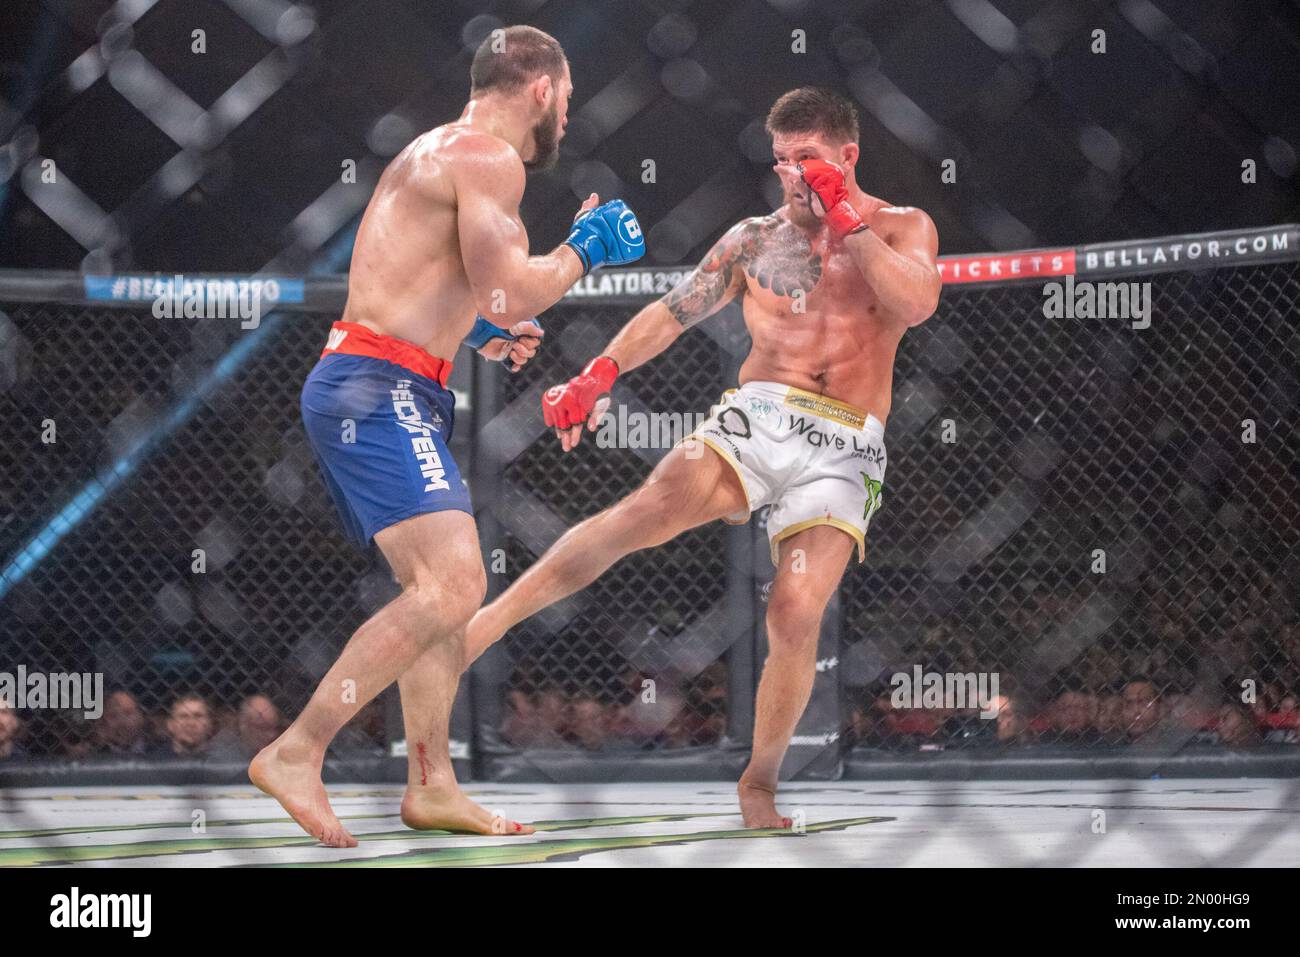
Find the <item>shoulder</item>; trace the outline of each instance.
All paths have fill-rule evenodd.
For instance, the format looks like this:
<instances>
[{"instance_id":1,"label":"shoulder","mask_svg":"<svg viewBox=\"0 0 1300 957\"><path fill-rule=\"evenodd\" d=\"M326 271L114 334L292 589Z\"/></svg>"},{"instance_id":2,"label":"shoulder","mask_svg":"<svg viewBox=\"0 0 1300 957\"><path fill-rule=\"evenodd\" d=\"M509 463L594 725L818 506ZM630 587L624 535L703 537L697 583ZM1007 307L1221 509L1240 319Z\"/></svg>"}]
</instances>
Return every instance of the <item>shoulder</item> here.
<instances>
[{"instance_id":1,"label":"shoulder","mask_svg":"<svg viewBox=\"0 0 1300 957\"><path fill-rule=\"evenodd\" d=\"M937 241L937 231L932 219L925 211L917 207L886 205L876 210L872 217L872 229L878 228L882 231L908 235L911 238L933 238Z\"/></svg>"},{"instance_id":2,"label":"shoulder","mask_svg":"<svg viewBox=\"0 0 1300 957\"><path fill-rule=\"evenodd\" d=\"M525 183L525 170L518 153L504 140L480 131L452 124L432 130L417 139L411 146L410 162L413 176L421 181L450 180L458 192L467 188L500 196L522 196Z\"/></svg>"},{"instance_id":3,"label":"shoulder","mask_svg":"<svg viewBox=\"0 0 1300 957\"><path fill-rule=\"evenodd\" d=\"M744 218L733 225L718 242L717 249L743 252L754 249L762 240L784 224L784 220L775 214Z\"/></svg>"}]
</instances>

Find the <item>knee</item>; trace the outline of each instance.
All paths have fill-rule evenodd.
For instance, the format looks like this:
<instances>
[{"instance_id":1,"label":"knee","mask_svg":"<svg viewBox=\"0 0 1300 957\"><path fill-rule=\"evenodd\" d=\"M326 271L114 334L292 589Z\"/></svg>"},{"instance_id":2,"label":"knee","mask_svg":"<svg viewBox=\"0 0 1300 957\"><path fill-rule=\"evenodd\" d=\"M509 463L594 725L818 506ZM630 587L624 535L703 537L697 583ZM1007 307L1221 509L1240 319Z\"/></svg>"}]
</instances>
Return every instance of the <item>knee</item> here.
<instances>
[{"instance_id":1,"label":"knee","mask_svg":"<svg viewBox=\"0 0 1300 957\"><path fill-rule=\"evenodd\" d=\"M815 653L826 603L819 597L794 588L774 588L769 598L767 618L767 629L770 653L777 654L806 655Z\"/></svg>"},{"instance_id":2,"label":"knee","mask_svg":"<svg viewBox=\"0 0 1300 957\"><path fill-rule=\"evenodd\" d=\"M674 493L669 483L651 479L642 485L624 501L624 511L629 517L641 520L645 520L664 517L673 503Z\"/></svg>"},{"instance_id":3,"label":"knee","mask_svg":"<svg viewBox=\"0 0 1300 957\"><path fill-rule=\"evenodd\" d=\"M622 523L626 525L630 534L636 538L640 547L647 547L665 542L674 537L677 532L673 518L682 505L681 493L672 483L657 480L653 477L628 496L618 507Z\"/></svg>"},{"instance_id":4,"label":"knee","mask_svg":"<svg viewBox=\"0 0 1300 957\"><path fill-rule=\"evenodd\" d=\"M445 629L458 629L465 626L482 604L487 588L485 570L480 566L472 572L467 572L453 579L442 576L418 574L403 584L403 596L429 620Z\"/></svg>"}]
</instances>

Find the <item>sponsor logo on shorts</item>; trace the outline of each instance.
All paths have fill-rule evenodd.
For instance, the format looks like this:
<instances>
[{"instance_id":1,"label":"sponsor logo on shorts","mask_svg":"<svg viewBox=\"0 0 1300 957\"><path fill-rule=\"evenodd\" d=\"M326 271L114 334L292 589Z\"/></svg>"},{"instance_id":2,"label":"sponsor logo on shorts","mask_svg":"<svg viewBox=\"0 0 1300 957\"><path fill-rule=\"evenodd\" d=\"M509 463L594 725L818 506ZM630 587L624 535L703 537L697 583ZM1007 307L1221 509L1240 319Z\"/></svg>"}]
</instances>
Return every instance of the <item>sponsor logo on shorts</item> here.
<instances>
[{"instance_id":1,"label":"sponsor logo on shorts","mask_svg":"<svg viewBox=\"0 0 1300 957\"><path fill-rule=\"evenodd\" d=\"M330 329L327 340L326 349L328 351L337 350L342 344L348 334L348 330L338 329Z\"/></svg>"},{"instance_id":2,"label":"sponsor logo on shorts","mask_svg":"<svg viewBox=\"0 0 1300 957\"><path fill-rule=\"evenodd\" d=\"M717 416L717 426L723 433L741 438L752 438L751 426L747 415L740 409L733 407L726 407Z\"/></svg>"},{"instance_id":3,"label":"sponsor logo on shorts","mask_svg":"<svg viewBox=\"0 0 1300 957\"><path fill-rule=\"evenodd\" d=\"M869 476L864 472L860 473L864 483L866 494L863 517L866 521L869 517L883 505L883 483Z\"/></svg>"},{"instance_id":4,"label":"sponsor logo on shorts","mask_svg":"<svg viewBox=\"0 0 1300 957\"><path fill-rule=\"evenodd\" d=\"M424 421L414 401L410 380L398 380L394 389L390 391L393 401L393 410L400 424L412 435L411 440L412 451L420 465L421 476L426 480L425 492L448 490L449 485L445 478L446 472L431 434L441 427L441 419L435 415L435 422L431 424Z\"/></svg>"},{"instance_id":5,"label":"sponsor logo on shorts","mask_svg":"<svg viewBox=\"0 0 1300 957\"><path fill-rule=\"evenodd\" d=\"M812 414L836 421L855 429L861 429L865 424L865 417L862 413L840 403L819 396L791 391L784 400L786 405L806 411Z\"/></svg>"},{"instance_id":6,"label":"sponsor logo on shorts","mask_svg":"<svg viewBox=\"0 0 1300 957\"><path fill-rule=\"evenodd\" d=\"M779 409L775 402L767 399L755 396L744 396L743 400L751 415L760 419L764 419L774 415L779 416Z\"/></svg>"},{"instance_id":7,"label":"sponsor logo on shorts","mask_svg":"<svg viewBox=\"0 0 1300 957\"><path fill-rule=\"evenodd\" d=\"M737 462L741 462L741 450L730 437L715 426L710 426L700 430L697 434L724 448Z\"/></svg>"},{"instance_id":8,"label":"sponsor logo on shorts","mask_svg":"<svg viewBox=\"0 0 1300 957\"><path fill-rule=\"evenodd\" d=\"M816 423L801 416L791 416L790 428L803 437L811 445L817 448L832 448L836 450L843 450L849 446L843 436L831 431L817 428Z\"/></svg>"}]
</instances>

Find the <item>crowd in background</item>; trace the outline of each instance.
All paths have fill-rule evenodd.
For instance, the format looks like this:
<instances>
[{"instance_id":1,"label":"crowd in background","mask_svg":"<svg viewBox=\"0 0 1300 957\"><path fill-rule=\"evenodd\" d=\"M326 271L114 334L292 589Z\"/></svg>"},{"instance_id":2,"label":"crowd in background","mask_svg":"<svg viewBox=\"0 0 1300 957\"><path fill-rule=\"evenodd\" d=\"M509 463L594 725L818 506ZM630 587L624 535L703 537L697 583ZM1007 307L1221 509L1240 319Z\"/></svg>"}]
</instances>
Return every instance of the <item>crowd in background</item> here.
<instances>
[{"instance_id":1,"label":"crowd in background","mask_svg":"<svg viewBox=\"0 0 1300 957\"><path fill-rule=\"evenodd\" d=\"M914 590L872 597L868 615L849 623L848 644L867 639L882 662L874 677L856 684L846 675L844 733L852 745L898 750L1000 745L1122 746L1144 742L1173 746L1201 743L1230 747L1300 743L1300 609L1295 582L1237 546L1230 552L1205 554L1205 567L1156 568L1127 593L1133 604L1073 655L1061 652L1105 601L1096 588L1022 578L991 589L983 606L944 617L918 615ZM516 747L667 748L717 743L726 734L727 673L718 661L693 677L645 674L629 667L610 680L563 684L525 655L512 676L502 736ZM891 676L919 665L928 673L998 675L996 697L985 708L895 708Z\"/></svg>"},{"instance_id":2,"label":"crowd in background","mask_svg":"<svg viewBox=\"0 0 1300 957\"><path fill-rule=\"evenodd\" d=\"M1236 573L1215 578L1199 571L1155 577L1139 590L1138 615L1129 614L1063 663L1057 653L1098 593L1018 580L988 603L992 618L971 614L917 619L913 606L893 608L887 595L871 603L870 614L850 623L849 645L866 640L886 657L873 680L857 685L845 674L843 733L850 745L895 750L924 750L991 745L1128 745L1147 742L1171 748L1197 742L1242 749L1263 744L1300 744L1300 620L1290 580L1236 555ZM506 744L521 748L668 749L717 744L727 733L728 674L725 662L718 660L694 675L590 666L586 682L524 655L507 685L500 735ZM257 693L221 703L194 692L176 693L165 706L147 707L130 691L120 687L107 694L98 720L67 712L17 712L0 706L0 762L35 758L94 759L98 757L246 761L284 729L287 716L268 694ZM995 698L982 708L896 707L892 674L911 672L914 665L942 674L997 674ZM383 754L386 742L383 708L373 701L340 733L335 752ZM1229 622L1215 631L1206 622Z\"/></svg>"},{"instance_id":3,"label":"crowd in background","mask_svg":"<svg viewBox=\"0 0 1300 957\"><path fill-rule=\"evenodd\" d=\"M925 670L946 673L997 673L999 680L996 720L981 720L971 710L897 709L892 704L887 674L856 690L849 732L856 742L878 747L960 746L979 742L1105 744L1204 742L1236 747L1300 741L1300 582L1238 549L1204 556L1219 569L1181 567L1155 570L1129 593L1132 604L1094 640L1085 623L1103 622L1116 599L1089 588L1020 580L993 594L985 612L960 616L961 626L938 618L923 622L916 636L886 649L894 660L920 663ZM889 608L881 608L858 623L865 635L889 631ZM1072 655L1063 650L1075 641L1083 649ZM893 620L915 613L903 607Z\"/></svg>"},{"instance_id":4,"label":"crowd in background","mask_svg":"<svg viewBox=\"0 0 1300 957\"><path fill-rule=\"evenodd\" d=\"M148 761L199 760L246 762L282 732L288 723L281 709L266 694L254 693L231 705L215 705L202 694L179 692L164 709L148 711L133 692L119 688L106 693L101 716L87 720L81 712L31 713L27 716L0 706L0 761L51 758L86 760L105 759L136 759ZM366 706L341 732L331 748L334 753L385 754L386 740L383 709L377 700Z\"/></svg>"}]
</instances>

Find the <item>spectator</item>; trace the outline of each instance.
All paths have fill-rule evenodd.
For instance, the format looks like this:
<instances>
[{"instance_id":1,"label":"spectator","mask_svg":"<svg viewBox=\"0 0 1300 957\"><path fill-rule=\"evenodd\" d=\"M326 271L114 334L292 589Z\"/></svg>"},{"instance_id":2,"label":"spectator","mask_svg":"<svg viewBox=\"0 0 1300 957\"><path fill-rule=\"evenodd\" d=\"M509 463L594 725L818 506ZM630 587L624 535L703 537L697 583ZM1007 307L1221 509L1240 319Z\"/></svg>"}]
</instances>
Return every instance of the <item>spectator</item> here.
<instances>
[{"instance_id":1,"label":"spectator","mask_svg":"<svg viewBox=\"0 0 1300 957\"><path fill-rule=\"evenodd\" d=\"M570 704L567 725L567 737L572 743L589 750L598 750L604 746L607 736L607 716L604 707L594 694L582 693L575 697Z\"/></svg>"},{"instance_id":2,"label":"spectator","mask_svg":"<svg viewBox=\"0 0 1300 957\"><path fill-rule=\"evenodd\" d=\"M1109 693L1098 696L1097 716L1094 723L1102 743L1118 743L1126 740L1124 732L1124 709L1122 697L1118 694Z\"/></svg>"},{"instance_id":3,"label":"spectator","mask_svg":"<svg viewBox=\"0 0 1300 957\"><path fill-rule=\"evenodd\" d=\"M567 728L567 702L562 692L554 686L549 686L540 692L533 694L528 694L521 690L512 691L509 695L510 710L503 724L502 731L507 741L518 747L550 748L563 746L565 742L563 736Z\"/></svg>"},{"instance_id":4,"label":"spectator","mask_svg":"<svg viewBox=\"0 0 1300 957\"><path fill-rule=\"evenodd\" d=\"M93 753L123 756L138 756L148 752L148 741L145 733L146 721L145 715L135 697L127 690L119 689L107 695L102 715L94 726L92 737Z\"/></svg>"},{"instance_id":5,"label":"spectator","mask_svg":"<svg viewBox=\"0 0 1300 957\"><path fill-rule=\"evenodd\" d=\"M1220 707L1217 714L1216 742L1222 745L1235 748L1252 747L1260 744L1262 739L1251 710L1240 704L1229 702Z\"/></svg>"},{"instance_id":6,"label":"spectator","mask_svg":"<svg viewBox=\"0 0 1300 957\"><path fill-rule=\"evenodd\" d=\"M996 738L1000 744L1013 744L1022 740L1027 727L1027 719L1022 715L1012 699L1004 694L994 698L990 708L996 712Z\"/></svg>"},{"instance_id":7,"label":"spectator","mask_svg":"<svg viewBox=\"0 0 1300 957\"><path fill-rule=\"evenodd\" d=\"M864 707L860 706L853 709L850 720L850 740L854 746L879 747L885 734L884 721L884 713L876 707L874 700Z\"/></svg>"},{"instance_id":8,"label":"spectator","mask_svg":"<svg viewBox=\"0 0 1300 957\"><path fill-rule=\"evenodd\" d=\"M507 714L502 727L503 738L514 747L526 747L532 745L538 726L538 719L531 698L523 690L515 689L507 693Z\"/></svg>"},{"instance_id":9,"label":"spectator","mask_svg":"<svg viewBox=\"0 0 1300 957\"><path fill-rule=\"evenodd\" d=\"M254 694L244 699L238 709L234 730L225 729L213 739L209 752L212 757L240 761L250 761L255 755L279 736L284 724L281 712L265 694Z\"/></svg>"},{"instance_id":10,"label":"spectator","mask_svg":"<svg viewBox=\"0 0 1300 957\"><path fill-rule=\"evenodd\" d=\"M204 698L196 694L187 694L177 696L168 711L164 727L167 739L164 745L154 753L159 757L204 757L214 730L211 709Z\"/></svg>"},{"instance_id":11,"label":"spectator","mask_svg":"<svg viewBox=\"0 0 1300 957\"><path fill-rule=\"evenodd\" d=\"M11 760L18 760L26 757L26 753L18 742L22 729L22 722L15 711L0 704L0 762Z\"/></svg>"},{"instance_id":12,"label":"spectator","mask_svg":"<svg viewBox=\"0 0 1300 957\"><path fill-rule=\"evenodd\" d=\"M1067 690L1058 696L1053 703L1050 716L1050 726L1053 733L1052 738L1054 743L1092 745L1101 741L1096 726L1098 703L1096 696L1081 690Z\"/></svg>"},{"instance_id":13,"label":"spectator","mask_svg":"<svg viewBox=\"0 0 1300 957\"><path fill-rule=\"evenodd\" d=\"M87 757L93 750L93 730L89 721L81 711L61 710L52 713L42 730L41 737L58 750L52 752L61 757L77 760Z\"/></svg>"},{"instance_id":14,"label":"spectator","mask_svg":"<svg viewBox=\"0 0 1300 957\"><path fill-rule=\"evenodd\" d=\"M565 744L564 737L568 727L568 705L566 697L560 688L553 686L545 687L537 696L535 712L538 719L538 725L533 744L538 747L561 747Z\"/></svg>"},{"instance_id":15,"label":"spectator","mask_svg":"<svg viewBox=\"0 0 1300 957\"><path fill-rule=\"evenodd\" d=\"M715 662L699 674L687 689L687 715L685 720L689 724L692 743L696 745L705 745L717 742L724 736L726 729L726 710L727 696L725 667L719 662Z\"/></svg>"},{"instance_id":16,"label":"spectator","mask_svg":"<svg viewBox=\"0 0 1300 957\"><path fill-rule=\"evenodd\" d=\"M1145 677L1136 677L1126 684L1122 693L1124 727L1129 741L1134 742L1147 738L1160 724L1163 713L1162 705L1158 690L1153 682Z\"/></svg>"},{"instance_id":17,"label":"spectator","mask_svg":"<svg viewBox=\"0 0 1300 957\"><path fill-rule=\"evenodd\" d=\"M960 744L967 746L975 744L994 744L1007 745L1020 743L1025 739L1029 721L1020 713L1010 695L998 695L991 700L983 713L992 713L994 717L985 719L980 712L971 712L967 717L954 716L944 725L945 731L961 739Z\"/></svg>"}]
</instances>

